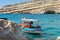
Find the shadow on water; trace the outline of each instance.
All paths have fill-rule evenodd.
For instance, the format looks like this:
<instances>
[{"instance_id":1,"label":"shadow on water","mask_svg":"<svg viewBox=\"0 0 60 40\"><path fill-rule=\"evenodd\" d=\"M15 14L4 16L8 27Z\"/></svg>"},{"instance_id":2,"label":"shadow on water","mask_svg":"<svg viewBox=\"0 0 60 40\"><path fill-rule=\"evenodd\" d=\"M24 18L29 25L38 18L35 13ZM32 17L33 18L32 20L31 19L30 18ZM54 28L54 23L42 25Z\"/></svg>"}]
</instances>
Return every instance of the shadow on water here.
<instances>
[{"instance_id":1,"label":"shadow on water","mask_svg":"<svg viewBox=\"0 0 60 40\"><path fill-rule=\"evenodd\" d=\"M42 35L38 34L35 34L23 33L23 35L33 40L37 38L40 39L42 38L43 40L45 37L45 40L48 35L49 37L55 34L43 33Z\"/></svg>"},{"instance_id":2,"label":"shadow on water","mask_svg":"<svg viewBox=\"0 0 60 40\"><path fill-rule=\"evenodd\" d=\"M8 20L8 18L0 18L1 19Z\"/></svg>"},{"instance_id":3,"label":"shadow on water","mask_svg":"<svg viewBox=\"0 0 60 40\"><path fill-rule=\"evenodd\" d=\"M26 33L24 31L23 35L33 40L35 38L40 38L41 36L42 35L38 34Z\"/></svg>"}]
</instances>

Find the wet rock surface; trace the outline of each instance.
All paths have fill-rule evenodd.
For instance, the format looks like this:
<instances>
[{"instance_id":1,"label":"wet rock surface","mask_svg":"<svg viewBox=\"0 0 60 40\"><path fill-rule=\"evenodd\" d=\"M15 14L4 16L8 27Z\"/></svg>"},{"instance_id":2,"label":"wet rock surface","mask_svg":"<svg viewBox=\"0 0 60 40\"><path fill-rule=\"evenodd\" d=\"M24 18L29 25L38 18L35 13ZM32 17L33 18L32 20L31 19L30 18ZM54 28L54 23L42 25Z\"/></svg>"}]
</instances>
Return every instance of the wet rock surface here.
<instances>
[{"instance_id":1,"label":"wet rock surface","mask_svg":"<svg viewBox=\"0 0 60 40\"><path fill-rule=\"evenodd\" d=\"M24 36L23 35L20 30L20 26L19 28L18 25L16 23L2 19L0 19L0 40L31 40L31 39Z\"/></svg>"}]
</instances>

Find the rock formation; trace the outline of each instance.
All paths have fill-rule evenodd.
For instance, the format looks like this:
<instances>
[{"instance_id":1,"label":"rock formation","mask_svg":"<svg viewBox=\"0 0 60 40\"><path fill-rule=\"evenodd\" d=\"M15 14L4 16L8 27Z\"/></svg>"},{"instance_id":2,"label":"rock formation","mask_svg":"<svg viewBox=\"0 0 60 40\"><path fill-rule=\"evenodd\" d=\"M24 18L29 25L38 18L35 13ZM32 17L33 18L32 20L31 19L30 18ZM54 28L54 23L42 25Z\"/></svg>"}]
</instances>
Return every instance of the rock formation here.
<instances>
[{"instance_id":1,"label":"rock formation","mask_svg":"<svg viewBox=\"0 0 60 40\"><path fill-rule=\"evenodd\" d=\"M16 23L2 19L0 19L0 40L29 40L29 38L23 36L21 30L20 32L20 27L18 27L18 25ZM31 40L31 39L30 38L30 40Z\"/></svg>"},{"instance_id":2,"label":"rock formation","mask_svg":"<svg viewBox=\"0 0 60 40\"><path fill-rule=\"evenodd\" d=\"M60 40L60 36L58 36L56 40Z\"/></svg>"},{"instance_id":3,"label":"rock formation","mask_svg":"<svg viewBox=\"0 0 60 40\"><path fill-rule=\"evenodd\" d=\"M34 1L22 3L9 5L4 6L0 9L0 13L26 13L24 14L28 13L31 14L29 13L36 14L34 13L41 14L47 11L55 11L55 13L60 13L60 0L32 0Z\"/></svg>"}]
</instances>

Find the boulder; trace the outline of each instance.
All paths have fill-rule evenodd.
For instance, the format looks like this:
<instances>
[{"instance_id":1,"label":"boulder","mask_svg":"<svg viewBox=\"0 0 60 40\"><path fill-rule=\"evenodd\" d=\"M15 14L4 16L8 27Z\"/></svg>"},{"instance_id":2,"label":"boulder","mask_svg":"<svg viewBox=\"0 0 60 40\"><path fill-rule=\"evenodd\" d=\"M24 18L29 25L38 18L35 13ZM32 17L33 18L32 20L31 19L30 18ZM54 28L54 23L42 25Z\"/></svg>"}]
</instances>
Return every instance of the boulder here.
<instances>
[{"instance_id":1,"label":"boulder","mask_svg":"<svg viewBox=\"0 0 60 40\"><path fill-rule=\"evenodd\" d=\"M14 22L2 19L0 19L0 40L31 40L31 39L24 36L20 30L20 27Z\"/></svg>"},{"instance_id":2,"label":"boulder","mask_svg":"<svg viewBox=\"0 0 60 40\"><path fill-rule=\"evenodd\" d=\"M59 37L58 35L57 40L60 40L60 36Z\"/></svg>"}]
</instances>

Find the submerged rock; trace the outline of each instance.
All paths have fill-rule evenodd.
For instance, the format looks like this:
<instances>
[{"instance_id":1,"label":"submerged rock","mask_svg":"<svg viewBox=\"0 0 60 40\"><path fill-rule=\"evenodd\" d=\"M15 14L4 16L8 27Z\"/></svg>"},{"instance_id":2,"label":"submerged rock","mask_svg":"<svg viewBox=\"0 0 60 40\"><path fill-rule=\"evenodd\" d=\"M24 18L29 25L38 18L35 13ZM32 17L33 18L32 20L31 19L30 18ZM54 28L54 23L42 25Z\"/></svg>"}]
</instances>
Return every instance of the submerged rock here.
<instances>
[{"instance_id":1,"label":"submerged rock","mask_svg":"<svg viewBox=\"0 0 60 40\"><path fill-rule=\"evenodd\" d=\"M21 31L20 32L20 27L18 27L18 26L15 22L9 21L2 19L0 19L0 40L30 40L32 39L27 38L24 36L23 35Z\"/></svg>"}]
</instances>

